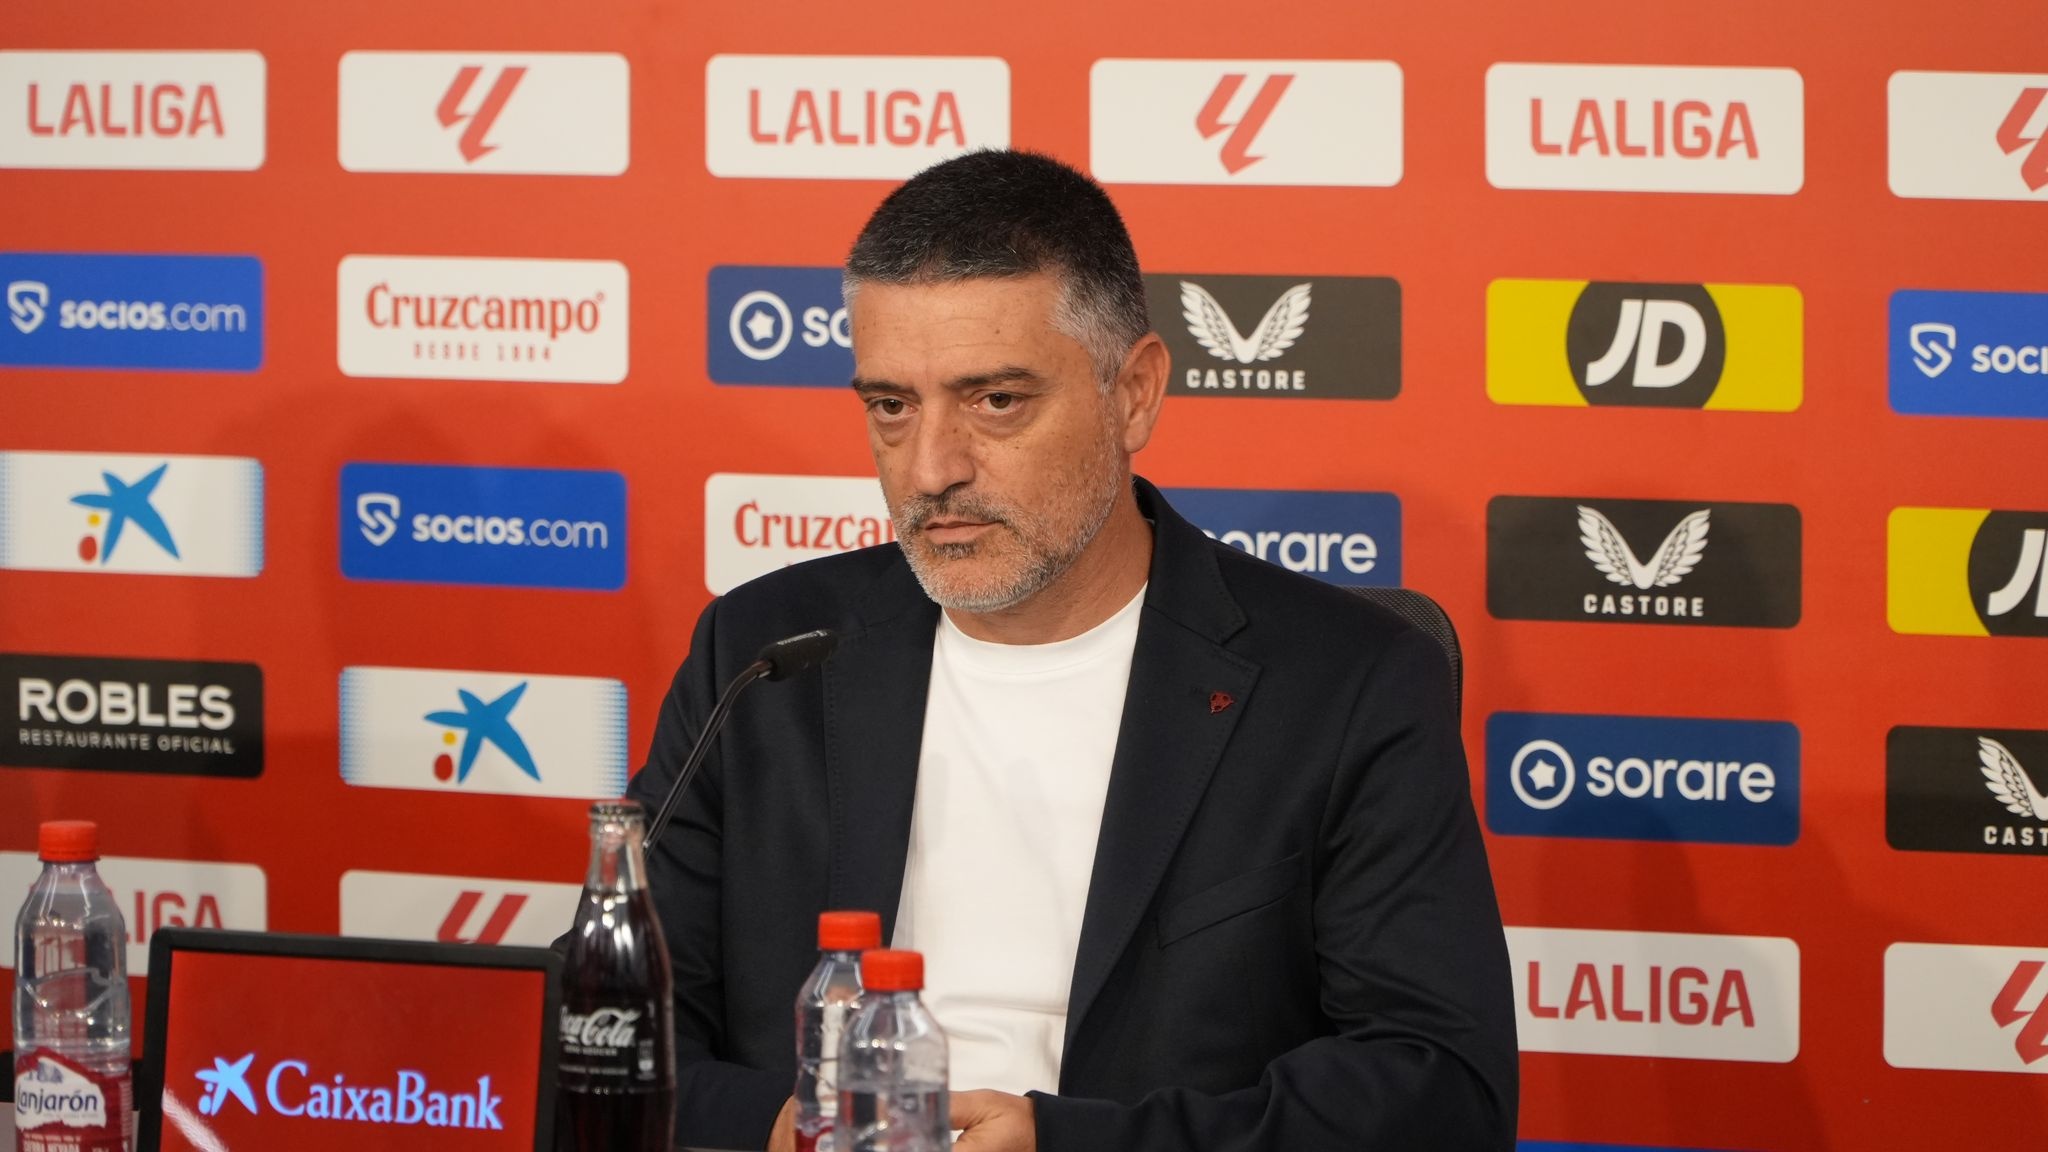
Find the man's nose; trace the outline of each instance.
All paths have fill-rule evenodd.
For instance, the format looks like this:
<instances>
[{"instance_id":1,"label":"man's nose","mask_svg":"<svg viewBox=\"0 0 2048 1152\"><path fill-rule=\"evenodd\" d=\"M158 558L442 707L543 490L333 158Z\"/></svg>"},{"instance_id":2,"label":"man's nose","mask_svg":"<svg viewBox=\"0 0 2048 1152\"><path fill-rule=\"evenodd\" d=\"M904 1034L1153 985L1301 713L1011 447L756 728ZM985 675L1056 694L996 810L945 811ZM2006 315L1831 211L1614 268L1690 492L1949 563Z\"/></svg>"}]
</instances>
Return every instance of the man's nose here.
<instances>
[{"instance_id":1,"label":"man's nose","mask_svg":"<svg viewBox=\"0 0 2048 1152\"><path fill-rule=\"evenodd\" d=\"M944 411L935 415L928 413L919 421L911 442L911 480L919 493L935 497L972 481L975 475L972 435L964 420Z\"/></svg>"}]
</instances>

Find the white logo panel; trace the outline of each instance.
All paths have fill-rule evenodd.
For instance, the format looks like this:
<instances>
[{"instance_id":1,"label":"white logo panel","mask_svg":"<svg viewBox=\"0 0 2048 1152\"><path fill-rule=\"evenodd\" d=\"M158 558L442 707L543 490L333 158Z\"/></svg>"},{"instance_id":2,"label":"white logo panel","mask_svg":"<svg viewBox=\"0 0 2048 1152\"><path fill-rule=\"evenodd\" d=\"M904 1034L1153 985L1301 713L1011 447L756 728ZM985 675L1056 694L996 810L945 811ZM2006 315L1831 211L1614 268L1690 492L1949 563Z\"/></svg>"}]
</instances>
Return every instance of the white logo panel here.
<instances>
[{"instance_id":1,"label":"white logo panel","mask_svg":"<svg viewBox=\"0 0 2048 1152\"><path fill-rule=\"evenodd\" d=\"M1785 1063L1797 1057L1800 1040L1800 958L1797 944L1788 938L1510 927L1505 929L1510 953L1520 1048L1525 1051Z\"/></svg>"},{"instance_id":2,"label":"white logo panel","mask_svg":"<svg viewBox=\"0 0 2048 1152\"><path fill-rule=\"evenodd\" d=\"M718 596L750 580L800 561L894 541L894 529L879 482L874 478L719 473L708 477L705 487L705 581L710 591Z\"/></svg>"},{"instance_id":3,"label":"white logo panel","mask_svg":"<svg viewBox=\"0 0 2048 1152\"><path fill-rule=\"evenodd\" d=\"M1796 70L1781 68L1665 67L1496 63L1486 76L1487 179L1497 188L1597 191L1792 194L1802 189L1804 177L1804 80Z\"/></svg>"},{"instance_id":4,"label":"white logo panel","mask_svg":"<svg viewBox=\"0 0 2048 1152\"><path fill-rule=\"evenodd\" d=\"M902 180L929 166L971 150L1008 147L1010 135L1010 77L1007 62L996 57L916 57L716 55L706 65L706 164L713 176Z\"/></svg>"},{"instance_id":5,"label":"white logo panel","mask_svg":"<svg viewBox=\"0 0 2048 1152\"><path fill-rule=\"evenodd\" d=\"M612 53L467 53L350 51L340 63L339 157L342 168L358 172L423 172L618 176L627 169L630 155L630 72L626 57Z\"/></svg>"},{"instance_id":6,"label":"white logo panel","mask_svg":"<svg viewBox=\"0 0 2048 1152\"><path fill-rule=\"evenodd\" d=\"M1886 950L1884 966L1884 1056L1889 1066L1905 1068L2048 1074L2048 949L1911 943L1894 943Z\"/></svg>"},{"instance_id":7,"label":"white logo panel","mask_svg":"<svg viewBox=\"0 0 2048 1152\"><path fill-rule=\"evenodd\" d=\"M358 870L344 872L340 886L340 932L346 936L546 947L573 925L582 889L573 884Z\"/></svg>"},{"instance_id":8,"label":"white logo panel","mask_svg":"<svg viewBox=\"0 0 2048 1152\"><path fill-rule=\"evenodd\" d=\"M184 52L0 51L0 169L253 170L263 167L266 153L266 61L254 51Z\"/></svg>"},{"instance_id":9,"label":"white logo panel","mask_svg":"<svg viewBox=\"0 0 2048 1152\"><path fill-rule=\"evenodd\" d=\"M345 256L338 270L338 360L342 373L354 377L413 378L612 384L625 380L628 364L628 272L617 261L367 256Z\"/></svg>"},{"instance_id":10,"label":"white logo panel","mask_svg":"<svg viewBox=\"0 0 2048 1152\"><path fill-rule=\"evenodd\" d=\"M1099 59L1090 71L1090 164L1093 175L1104 183L1383 186L1398 185L1404 171L1403 74L1400 65L1387 61Z\"/></svg>"},{"instance_id":11,"label":"white logo panel","mask_svg":"<svg viewBox=\"0 0 2048 1152\"><path fill-rule=\"evenodd\" d=\"M169 927L198 927L256 931L267 930L267 878L262 868L254 864L116 857L103 857L96 868L114 896L128 931L126 961L130 975L146 975L150 942L158 930ZM42 864L34 852L0 852L0 892L13 902L26 893L41 872ZM13 968L15 961L14 933L0 934L0 967Z\"/></svg>"},{"instance_id":12,"label":"white logo panel","mask_svg":"<svg viewBox=\"0 0 2048 1152\"><path fill-rule=\"evenodd\" d=\"M2048 202L2048 74L2014 74L1898 71L1888 81L1888 171L1890 188L1897 197Z\"/></svg>"},{"instance_id":13,"label":"white logo panel","mask_svg":"<svg viewBox=\"0 0 2048 1152\"><path fill-rule=\"evenodd\" d=\"M600 799L623 795L627 777L625 686L612 679L382 667L348 667L341 674L341 774L348 783L356 786Z\"/></svg>"},{"instance_id":14,"label":"white logo panel","mask_svg":"<svg viewBox=\"0 0 2048 1152\"><path fill-rule=\"evenodd\" d=\"M254 577L264 565L264 473L260 462L246 458L136 454L90 454L47 452L0 452L0 568L48 571Z\"/></svg>"}]
</instances>

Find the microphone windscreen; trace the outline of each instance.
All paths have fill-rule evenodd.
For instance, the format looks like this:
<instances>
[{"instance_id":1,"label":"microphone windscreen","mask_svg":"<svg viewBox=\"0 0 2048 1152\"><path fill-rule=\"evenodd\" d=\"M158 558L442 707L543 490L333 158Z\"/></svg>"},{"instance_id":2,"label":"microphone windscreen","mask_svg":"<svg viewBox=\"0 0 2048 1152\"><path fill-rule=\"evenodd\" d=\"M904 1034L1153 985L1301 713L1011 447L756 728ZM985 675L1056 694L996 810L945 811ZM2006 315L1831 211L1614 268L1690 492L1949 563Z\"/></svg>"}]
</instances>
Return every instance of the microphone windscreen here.
<instances>
[{"instance_id":1,"label":"microphone windscreen","mask_svg":"<svg viewBox=\"0 0 2048 1152\"><path fill-rule=\"evenodd\" d=\"M771 680L781 680L801 673L823 662L833 651L838 641L837 634L829 630L820 629L786 638L768 645L761 650L756 659L768 663L770 667L765 678Z\"/></svg>"}]
</instances>

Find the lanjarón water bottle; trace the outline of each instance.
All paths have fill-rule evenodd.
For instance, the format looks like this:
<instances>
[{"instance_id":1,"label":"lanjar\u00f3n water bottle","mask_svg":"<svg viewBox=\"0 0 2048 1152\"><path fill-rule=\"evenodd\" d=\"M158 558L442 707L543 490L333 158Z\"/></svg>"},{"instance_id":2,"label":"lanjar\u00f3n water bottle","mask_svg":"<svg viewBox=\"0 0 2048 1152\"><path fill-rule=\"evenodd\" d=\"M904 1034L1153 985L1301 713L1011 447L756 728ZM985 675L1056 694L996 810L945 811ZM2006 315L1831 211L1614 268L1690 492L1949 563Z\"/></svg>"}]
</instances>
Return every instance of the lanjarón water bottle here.
<instances>
[{"instance_id":1,"label":"lanjar\u00f3n water bottle","mask_svg":"<svg viewBox=\"0 0 2048 1152\"><path fill-rule=\"evenodd\" d=\"M671 959L646 885L643 810L632 800L593 803L590 810L590 857L583 893L568 943L560 1018L561 1050L558 1076L557 1149L567 1152L671 1152L676 1092Z\"/></svg>"},{"instance_id":2,"label":"lanjar\u00f3n water bottle","mask_svg":"<svg viewBox=\"0 0 2048 1152\"><path fill-rule=\"evenodd\" d=\"M847 1025L839 1056L840 1103L835 1125L835 1152L943 1152L950 1147L947 1040L919 996L923 986L923 956L915 951L871 951L862 956L863 993L859 1008Z\"/></svg>"},{"instance_id":3,"label":"lanjar\u00f3n water bottle","mask_svg":"<svg viewBox=\"0 0 2048 1152\"><path fill-rule=\"evenodd\" d=\"M819 917L818 936L820 959L801 989L796 1001L797 1079L794 1093L796 1149L800 1152L836 1152L833 1131L838 1105L838 1059L845 1023L861 994L860 955L881 945L881 920L875 912L826 912Z\"/></svg>"},{"instance_id":4,"label":"lanjar\u00f3n water bottle","mask_svg":"<svg viewBox=\"0 0 2048 1152\"><path fill-rule=\"evenodd\" d=\"M14 1006L15 1116L18 1152L128 1152L134 1145L134 1121L130 1061L131 1006L126 964L127 931L118 903L97 873L98 831L94 822L54 821L41 824L38 847L44 870L30 889L16 922L16 961Z\"/></svg>"}]
</instances>

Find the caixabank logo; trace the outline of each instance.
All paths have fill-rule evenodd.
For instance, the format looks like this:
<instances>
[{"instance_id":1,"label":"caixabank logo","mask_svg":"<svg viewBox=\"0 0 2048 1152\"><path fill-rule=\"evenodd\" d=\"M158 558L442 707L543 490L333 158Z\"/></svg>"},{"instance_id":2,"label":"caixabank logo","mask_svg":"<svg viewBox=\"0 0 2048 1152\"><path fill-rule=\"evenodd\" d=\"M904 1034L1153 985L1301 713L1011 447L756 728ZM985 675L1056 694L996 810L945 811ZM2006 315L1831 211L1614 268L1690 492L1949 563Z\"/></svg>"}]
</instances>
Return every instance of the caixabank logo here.
<instances>
[{"instance_id":1,"label":"caixabank logo","mask_svg":"<svg viewBox=\"0 0 2048 1152\"><path fill-rule=\"evenodd\" d=\"M105 368L232 372L254 372L262 366L264 354L264 276L261 261L249 256L134 255L0 252L0 286L7 314L0 326L0 365L26 367Z\"/></svg>"},{"instance_id":2,"label":"caixabank logo","mask_svg":"<svg viewBox=\"0 0 2048 1152\"><path fill-rule=\"evenodd\" d=\"M27 654L0 654L0 697L11 704L7 725L0 726L0 766L254 778L264 767L264 697L262 671L255 664Z\"/></svg>"},{"instance_id":3,"label":"caixabank logo","mask_svg":"<svg viewBox=\"0 0 2048 1152\"><path fill-rule=\"evenodd\" d=\"M1892 847L1903 850L2048 855L2048 730L1898 726L1889 731L1886 748L1886 836Z\"/></svg>"},{"instance_id":4,"label":"caixabank logo","mask_svg":"<svg viewBox=\"0 0 2048 1152\"><path fill-rule=\"evenodd\" d=\"M343 936L540 947L548 946L574 918L582 890L577 884L357 870L345 871L340 882L340 929Z\"/></svg>"},{"instance_id":5,"label":"caixabank logo","mask_svg":"<svg viewBox=\"0 0 2048 1152\"><path fill-rule=\"evenodd\" d=\"M1887 609L1893 631L1909 634L2048 637L2048 512L1908 507L1893 510L1888 520Z\"/></svg>"},{"instance_id":6,"label":"caixabank logo","mask_svg":"<svg viewBox=\"0 0 2048 1152\"><path fill-rule=\"evenodd\" d=\"M2048 949L1900 942L1886 949L1884 964L1884 1058L1895 1068L2048 1074L2048 956Z\"/></svg>"},{"instance_id":7,"label":"caixabank logo","mask_svg":"<svg viewBox=\"0 0 2048 1152\"><path fill-rule=\"evenodd\" d=\"M1899 71L1887 82L1889 187L1898 197L2048 202L2048 74Z\"/></svg>"},{"instance_id":8,"label":"caixabank logo","mask_svg":"<svg viewBox=\"0 0 2048 1152\"><path fill-rule=\"evenodd\" d=\"M1635 283L1504 279L1491 282L1487 296L1487 392L1496 403L1568 406L1618 406L1785 412L1798 409L1802 398L1803 352L1803 301L1798 289L1787 286Z\"/></svg>"},{"instance_id":9,"label":"caixabank logo","mask_svg":"<svg viewBox=\"0 0 2048 1152\"><path fill-rule=\"evenodd\" d=\"M123 914L129 975L147 975L151 939L164 928L208 928L261 931L267 928L267 875L255 864L107 856L99 859L97 869ZM0 852L0 890L26 892L43 868L35 852ZM13 968L16 963L14 936L0 933L0 968Z\"/></svg>"},{"instance_id":10,"label":"caixabank logo","mask_svg":"<svg viewBox=\"0 0 2048 1152\"><path fill-rule=\"evenodd\" d=\"M1382 60L1099 59L1091 66L1089 83L1090 165L1095 178L1106 183L1385 187L1400 183L1404 166L1404 78L1399 64Z\"/></svg>"},{"instance_id":11,"label":"caixabank logo","mask_svg":"<svg viewBox=\"0 0 2048 1152\"><path fill-rule=\"evenodd\" d=\"M924 168L971 150L1007 148L1010 137L1010 74L1006 61L992 57L882 56L782 56L721 54L710 58L705 71L706 166L715 177L902 180Z\"/></svg>"},{"instance_id":12,"label":"caixabank logo","mask_svg":"<svg viewBox=\"0 0 2048 1152\"><path fill-rule=\"evenodd\" d=\"M1399 586L1402 572L1402 522L1399 498L1389 493L1176 488L1164 491L1173 508L1213 539L1280 566L1342 586Z\"/></svg>"},{"instance_id":13,"label":"caixabank logo","mask_svg":"<svg viewBox=\"0 0 2048 1152\"><path fill-rule=\"evenodd\" d=\"M1203 397L1390 399L1400 392L1402 360L1401 292L1397 281L1382 277L1304 277L1206 274L1162 274L1145 276L1151 324L1166 342L1173 363L1168 395Z\"/></svg>"},{"instance_id":14,"label":"caixabank logo","mask_svg":"<svg viewBox=\"0 0 2048 1152\"><path fill-rule=\"evenodd\" d=\"M0 168L138 170L254 170L262 167L266 155L266 61L254 51L10 51L0 51Z\"/></svg>"},{"instance_id":15,"label":"caixabank logo","mask_svg":"<svg viewBox=\"0 0 2048 1152\"><path fill-rule=\"evenodd\" d=\"M348 171L617 176L628 168L630 71L626 57L615 53L531 53L350 51L342 55L339 72L339 160Z\"/></svg>"},{"instance_id":16,"label":"caixabank logo","mask_svg":"<svg viewBox=\"0 0 2048 1152\"><path fill-rule=\"evenodd\" d=\"M1521 1051L1780 1063L1792 1062L1800 1050L1800 953L1794 940L1772 937L1513 927L1505 928L1517 1009L1517 1035Z\"/></svg>"},{"instance_id":17,"label":"caixabank logo","mask_svg":"<svg viewBox=\"0 0 2048 1152\"><path fill-rule=\"evenodd\" d=\"M718 473L707 478L705 485L705 584L714 595L721 595L750 580L795 563L895 541L895 530L879 483L874 477L852 477Z\"/></svg>"},{"instance_id":18,"label":"caixabank logo","mask_svg":"<svg viewBox=\"0 0 2048 1152\"><path fill-rule=\"evenodd\" d=\"M1900 290L1891 296L1889 332L1889 393L1892 410L1908 414L2048 418L2048 293Z\"/></svg>"},{"instance_id":19,"label":"caixabank logo","mask_svg":"<svg viewBox=\"0 0 2048 1152\"><path fill-rule=\"evenodd\" d=\"M1800 735L1791 723L1705 719L1500 712L1489 716L1486 729L1486 820L1495 834L1600 839L1763 845L1790 845L1800 837Z\"/></svg>"},{"instance_id":20,"label":"caixabank logo","mask_svg":"<svg viewBox=\"0 0 2048 1152\"><path fill-rule=\"evenodd\" d=\"M708 274L706 340L708 374L715 383L847 387L855 373L848 313L842 299L842 271L835 267L714 266Z\"/></svg>"},{"instance_id":21,"label":"caixabank logo","mask_svg":"<svg viewBox=\"0 0 2048 1152\"><path fill-rule=\"evenodd\" d=\"M1488 503L1487 591L1490 613L1508 619L1788 628L1799 623L1802 603L1801 519L1798 509L1789 505L1727 502L1500 496Z\"/></svg>"},{"instance_id":22,"label":"caixabank logo","mask_svg":"<svg viewBox=\"0 0 2048 1152\"><path fill-rule=\"evenodd\" d=\"M0 568L80 573L255 577L264 567L264 474L261 464L251 459L222 457L41 452L0 452Z\"/></svg>"},{"instance_id":23,"label":"caixabank logo","mask_svg":"<svg viewBox=\"0 0 2048 1152\"><path fill-rule=\"evenodd\" d=\"M624 476L606 471L366 463L350 463L341 470L340 549L343 574L351 579L614 591L624 585L626 573L626 497Z\"/></svg>"},{"instance_id":24,"label":"caixabank logo","mask_svg":"<svg viewBox=\"0 0 2048 1152\"><path fill-rule=\"evenodd\" d=\"M626 783L626 689L620 681L598 678L383 667L348 667L340 676L341 775L351 786L560 797L609 798L622 794Z\"/></svg>"}]
</instances>

